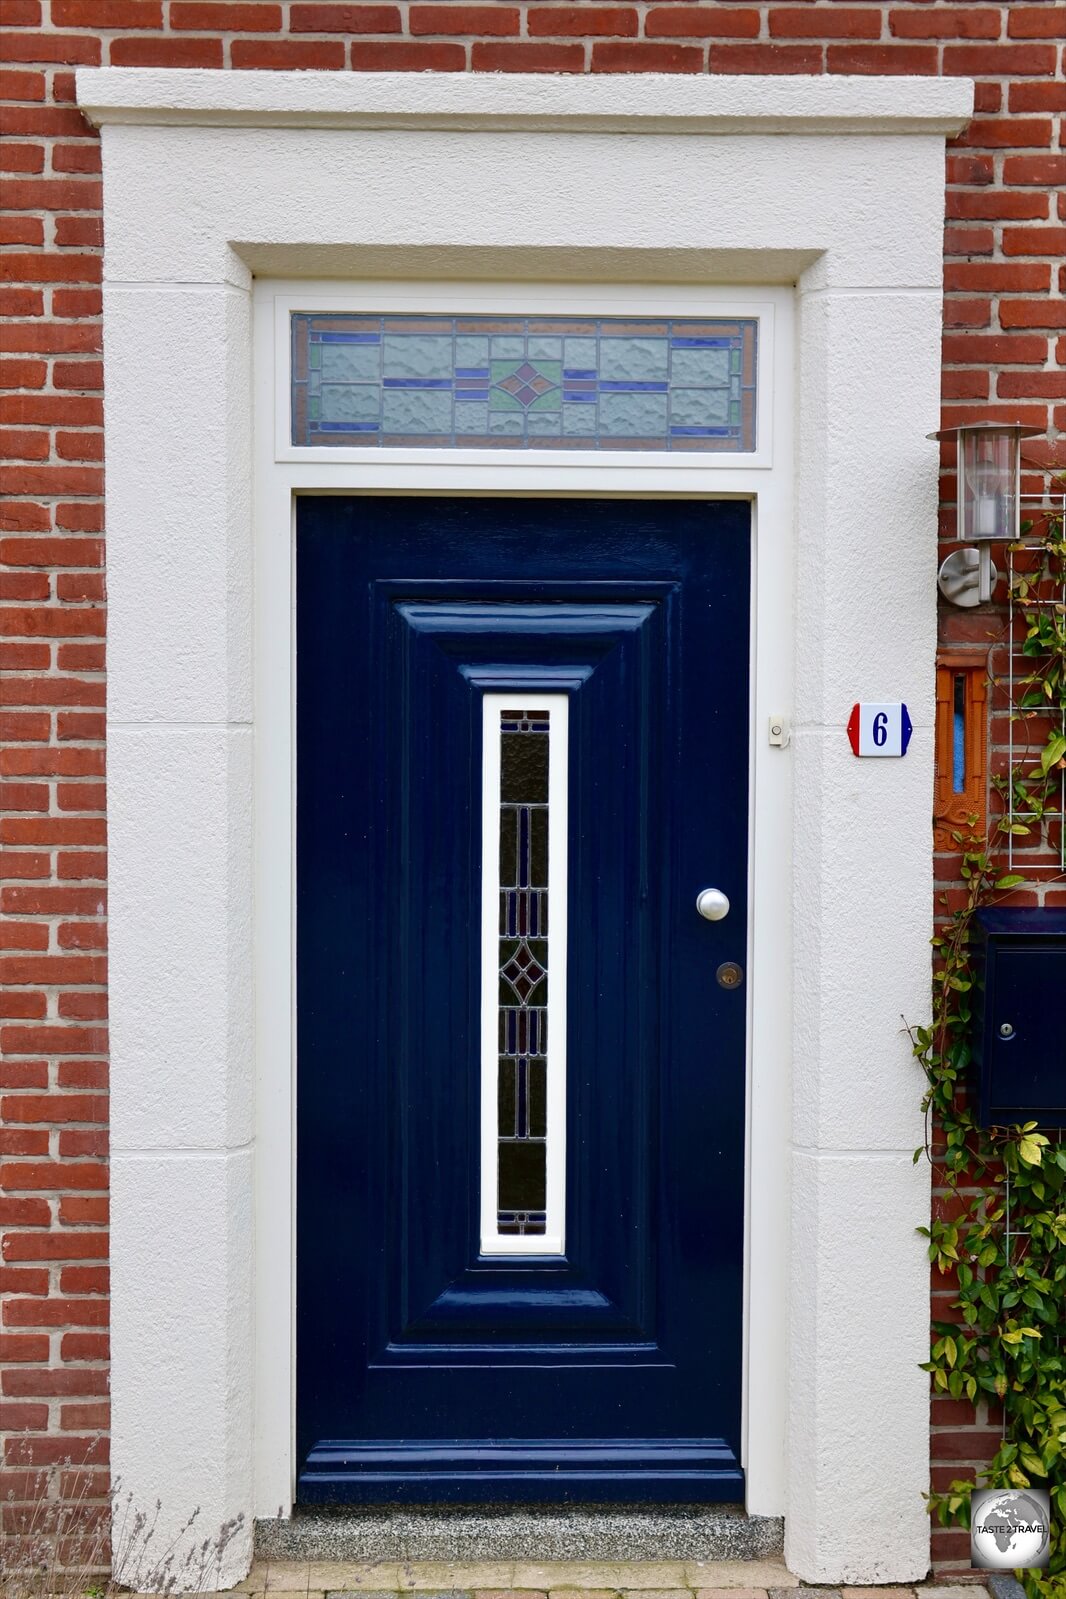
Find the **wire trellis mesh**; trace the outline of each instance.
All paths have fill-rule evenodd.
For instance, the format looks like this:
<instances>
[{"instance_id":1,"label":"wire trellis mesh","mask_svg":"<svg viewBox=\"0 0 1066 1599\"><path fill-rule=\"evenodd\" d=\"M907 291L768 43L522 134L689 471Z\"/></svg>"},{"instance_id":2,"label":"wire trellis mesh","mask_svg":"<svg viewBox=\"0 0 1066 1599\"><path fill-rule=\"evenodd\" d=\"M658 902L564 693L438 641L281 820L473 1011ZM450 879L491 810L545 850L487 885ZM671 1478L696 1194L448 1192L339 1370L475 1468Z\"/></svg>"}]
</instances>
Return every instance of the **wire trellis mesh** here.
<instances>
[{"instance_id":1,"label":"wire trellis mesh","mask_svg":"<svg viewBox=\"0 0 1066 1599\"><path fill-rule=\"evenodd\" d=\"M1059 694L1049 701L1043 691L1039 640L1025 644L1043 609L1066 612L1066 563L1047 560L1048 533L1063 538L1066 493L1022 497L1022 516L1030 529L1018 543L1007 548L1009 611L1005 671L995 674L993 707L1008 713L1008 769L1002 785L1007 862L1010 871L1023 871L1027 877L1066 871L1066 769L1061 764L1045 775L1040 757L1055 731L1066 736L1066 709Z\"/></svg>"}]
</instances>

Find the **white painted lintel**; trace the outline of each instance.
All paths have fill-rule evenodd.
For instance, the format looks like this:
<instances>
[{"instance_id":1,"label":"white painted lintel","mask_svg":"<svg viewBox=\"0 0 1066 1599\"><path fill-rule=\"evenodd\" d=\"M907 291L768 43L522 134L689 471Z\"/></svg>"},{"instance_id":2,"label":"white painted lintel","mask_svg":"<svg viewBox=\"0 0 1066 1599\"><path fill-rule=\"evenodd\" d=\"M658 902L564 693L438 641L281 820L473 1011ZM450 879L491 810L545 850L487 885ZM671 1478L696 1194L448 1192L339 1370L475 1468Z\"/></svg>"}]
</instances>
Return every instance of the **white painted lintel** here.
<instances>
[{"instance_id":1,"label":"white painted lintel","mask_svg":"<svg viewBox=\"0 0 1066 1599\"><path fill-rule=\"evenodd\" d=\"M602 77L568 77L532 74L390 73L221 71L200 69L97 68L77 72L78 104L92 123L325 128L396 128L513 131L608 132L736 135L818 133L958 133L973 113L973 86L971 80L934 77L606 75Z\"/></svg>"}]
</instances>

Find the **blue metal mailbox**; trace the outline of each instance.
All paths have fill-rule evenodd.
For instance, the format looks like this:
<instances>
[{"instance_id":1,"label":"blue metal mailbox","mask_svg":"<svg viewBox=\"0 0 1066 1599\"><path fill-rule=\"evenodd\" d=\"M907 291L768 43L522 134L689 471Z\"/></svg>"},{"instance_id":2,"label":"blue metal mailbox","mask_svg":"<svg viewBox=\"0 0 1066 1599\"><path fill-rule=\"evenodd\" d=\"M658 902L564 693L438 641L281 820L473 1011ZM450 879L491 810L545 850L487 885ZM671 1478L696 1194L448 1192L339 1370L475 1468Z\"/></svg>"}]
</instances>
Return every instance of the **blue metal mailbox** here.
<instances>
[{"instance_id":1,"label":"blue metal mailbox","mask_svg":"<svg viewBox=\"0 0 1066 1599\"><path fill-rule=\"evenodd\" d=\"M976 1009L974 1047L979 1119L984 1126L1036 1121L1042 1128L1066 1128L1066 910L1037 908L996 908L978 912L977 945L983 956L983 986Z\"/></svg>"}]
</instances>

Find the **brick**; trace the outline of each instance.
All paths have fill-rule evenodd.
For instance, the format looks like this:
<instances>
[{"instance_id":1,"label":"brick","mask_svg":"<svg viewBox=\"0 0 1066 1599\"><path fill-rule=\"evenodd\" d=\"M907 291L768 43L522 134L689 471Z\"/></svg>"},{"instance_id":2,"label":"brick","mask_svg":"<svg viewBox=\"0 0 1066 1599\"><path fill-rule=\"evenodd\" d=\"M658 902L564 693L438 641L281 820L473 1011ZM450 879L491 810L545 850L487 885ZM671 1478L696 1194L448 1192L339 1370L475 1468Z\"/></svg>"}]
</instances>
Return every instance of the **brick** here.
<instances>
[{"instance_id":1,"label":"brick","mask_svg":"<svg viewBox=\"0 0 1066 1599\"><path fill-rule=\"evenodd\" d=\"M102 377L102 364L96 361L63 362L58 360L53 367L53 383L56 388L89 391L101 390L103 386Z\"/></svg>"},{"instance_id":2,"label":"brick","mask_svg":"<svg viewBox=\"0 0 1066 1599\"><path fill-rule=\"evenodd\" d=\"M1066 370L1018 373L1014 372L1002 372L998 374L996 391L999 398L1010 398L1029 399L1039 396L1049 399L1066 399Z\"/></svg>"},{"instance_id":3,"label":"brick","mask_svg":"<svg viewBox=\"0 0 1066 1599\"><path fill-rule=\"evenodd\" d=\"M0 421L42 424L48 426L60 426L71 423L100 424L103 419L102 401L94 395L52 394L33 394L0 395Z\"/></svg>"},{"instance_id":4,"label":"brick","mask_svg":"<svg viewBox=\"0 0 1066 1599\"><path fill-rule=\"evenodd\" d=\"M914 6L889 11L889 31L898 38L941 38L994 39L999 37L1002 25L1000 7L936 7Z\"/></svg>"},{"instance_id":5,"label":"brick","mask_svg":"<svg viewBox=\"0 0 1066 1599\"><path fill-rule=\"evenodd\" d=\"M712 72L746 74L785 75L794 73L808 75L821 73L823 64L823 49L821 45L803 44L752 43L748 44L714 44L710 46L709 67Z\"/></svg>"},{"instance_id":6,"label":"brick","mask_svg":"<svg viewBox=\"0 0 1066 1599\"><path fill-rule=\"evenodd\" d=\"M0 1194L0 1224L6 1228L19 1227L48 1228L51 1221L51 1212L48 1202L39 1198L13 1197ZM3 1251L5 1258L10 1258L5 1241Z\"/></svg>"},{"instance_id":7,"label":"brick","mask_svg":"<svg viewBox=\"0 0 1066 1599\"><path fill-rule=\"evenodd\" d=\"M280 5L255 3L199 3L195 0L172 0L169 18L171 28L181 31L264 32L278 31L282 24L282 11Z\"/></svg>"},{"instance_id":8,"label":"brick","mask_svg":"<svg viewBox=\"0 0 1066 1599\"><path fill-rule=\"evenodd\" d=\"M9 532L22 532L47 531L50 527L50 519L47 507L31 502L21 502L9 500L5 503L0 503L0 531Z\"/></svg>"},{"instance_id":9,"label":"brick","mask_svg":"<svg viewBox=\"0 0 1066 1599\"><path fill-rule=\"evenodd\" d=\"M38 566L48 568L55 566L72 567L101 566L103 557L103 545L102 540L59 537L37 538L10 538L0 539L0 561L15 566Z\"/></svg>"},{"instance_id":10,"label":"brick","mask_svg":"<svg viewBox=\"0 0 1066 1599\"><path fill-rule=\"evenodd\" d=\"M71 217L61 216L56 218L55 227L55 241L58 246L102 247L102 218L95 216L81 216Z\"/></svg>"},{"instance_id":11,"label":"brick","mask_svg":"<svg viewBox=\"0 0 1066 1599\"><path fill-rule=\"evenodd\" d=\"M980 1428L973 1429L933 1430L930 1439L930 1453L931 1459L976 1462L988 1460L995 1454L1001 1440L996 1432Z\"/></svg>"},{"instance_id":12,"label":"brick","mask_svg":"<svg viewBox=\"0 0 1066 1599\"><path fill-rule=\"evenodd\" d=\"M113 39L110 44L109 59L111 65L177 67L223 67L223 52L221 40L204 38L165 38L132 36Z\"/></svg>"},{"instance_id":13,"label":"brick","mask_svg":"<svg viewBox=\"0 0 1066 1599\"><path fill-rule=\"evenodd\" d=\"M59 811L95 811L104 809L106 797L106 789L103 783L61 783L56 786L56 800Z\"/></svg>"},{"instance_id":14,"label":"brick","mask_svg":"<svg viewBox=\"0 0 1066 1599\"><path fill-rule=\"evenodd\" d=\"M46 362L26 360L0 360L0 388L42 388L47 375L47 366Z\"/></svg>"},{"instance_id":15,"label":"brick","mask_svg":"<svg viewBox=\"0 0 1066 1599\"><path fill-rule=\"evenodd\" d=\"M1042 155L1007 156L1004 160L1003 179L1005 183L1023 185L1032 184L1054 186L1066 183L1066 155L1048 154Z\"/></svg>"},{"instance_id":16,"label":"brick","mask_svg":"<svg viewBox=\"0 0 1066 1599\"><path fill-rule=\"evenodd\" d=\"M501 36L518 34L520 15L517 7L456 4L413 4L409 10L409 30L412 35L442 35ZM530 32L542 31L532 25L542 19L561 14L554 11L536 10L529 15ZM636 32L635 12L631 12L635 25L631 31ZM585 30L564 28L564 32Z\"/></svg>"},{"instance_id":17,"label":"brick","mask_svg":"<svg viewBox=\"0 0 1066 1599\"><path fill-rule=\"evenodd\" d=\"M10 254L5 257L5 267L11 278L29 283L64 282L99 282L102 274L102 260L97 256L77 256L65 254L50 255L38 252L20 254Z\"/></svg>"},{"instance_id":18,"label":"brick","mask_svg":"<svg viewBox=\"0 0 1066 1599\"><path fill-rule=\"evenodd\" d=\"M65 432L56 432L54 440L55 453L62 459L71 460L103 460L104 443L102 434Z\"/></svg>"},{"instance_id":19,"label":"brick","mask_svg":"<svg viewBox=\"0 0 1066 1599\"><path fill-rule=\"evenodd\" d=\"M44 465L16 465L0 468L0 491L18 494L101 494L103 487L103 473L96 468Z\"/></svg>"},{"instance_id":20,"label":"brick","mask_svg":"<svg viewBox=\"0 0 1066 1599\"><path fill-rule=\"evenodd\" d=\"M7 1457L25 1465L43 1465L104 1464L108 1458L108 1441L103 1438L88 1439L62 1435L51 1438L24 1438L8 1446ZM107 1349L107 1339L99 1335L81 1334L66 1334L61 1347L65 1350L69 1340L73 1348ZM79 1358L103 1358L99 1353ZM78 1358L64 1354L64 1358Z\"/></svg>"},{"instance_id":21,"label":"brick","mask_svg":"<svg viewBox=\"0 0 1066 1599\"><path fill-rule=\"evenodd\" d=\"M52 170L56 172L98 173L101 169L101 154L99 144L83 142L75 144L56 145L52 151Z\"/></svg>"},{"instance_id":22,"label":"brick","mask_svg":"<svg viewBox=\"0 0 1066 1599\"><path fill-rule=\"evenodd\" d=\"M1007 31L1009 38L1030 39L1040 38L1061 39L1066 38L1066 22L1059 7L1055 5L1046 6L1027 6L1014 4L1006 7Z\"/></svg>"},{"instance_id":23,"label":"brick","mask_svg":"<svg viewBox=\"0 0 1066 1599\"><path fill-rule=\"evenodd\" d=\"M99 502L93 503L75 502L70 504L60 503L55 506L55 524L58 529L82 532L99 532L104 529L103 506Z\"/></svg>"},{"instance_id":24,"label":"brick","mask_svg":"<svg viewBox=\"0 0 1066 1599\"><path fill-rule=\"evenodd\" d=\"M11 1432L42 1431L48 1426L49 1412L47 1404L17 1403L0 1401L0 1432Z\"/></svg>"},{"instance_id":25,"label":"brick","mask_svg":"<svg viewBox=\"0 0 1066 1599\"><path fill-rule=\"evenodd\" d=\"M10 1123L66 1123L106 1124L108 1112L108 1098L102 1095L48 1094L7 1094L0 1102L0 1117Z\"/></svg>"},{"instance_id":26,"label":"brick","mask_svg":"<svg viewBox=\"0 0 1066 1599\"><path fill-rule=\"evenodd\" d=\"M275 41L245 40L233 41L230 52L233 67L248 69L342 69L345 64L345 47L341 41L315 41L290 39Z\"/></svg>"},{"instance_id":27,"label":"brick","mask_svg":"<svg viewBox=\"0 0 1066 1599\"><path fill-rule=\"evenodd\" d=\"M11 1026L0 1029L0 1047L14 1053L35 1054L97 1054L108 1047L106 1029L53 1026L34 1027ZM59 1187L94 1187L103 1185L95 1181L87 1181L83 1184L68 1180L76 1168L64 1167L65 1180ZM15 1176L21 1171L26 1176L26 1168L11 1168L8 1175ZM25 1184L11 1184L20 1188Z\"/></svg>"},{"instance_id":28,"label":"brick","mask_svg":"<svg viewBox=\"0 0 1066 1599\"><path fill-rule=\"evenodd\" d=\"M105 614L99 610L70 610L50 606L46 607L27 607L0 617L0 631L9 636L36 637L74 637L86 635L103 636L105 625Z\"/></svg>"},{"instance_id":29,"label":"brick","mask_svg":"<svg viewBox=\"0 0 1066 1599\"><path fill-rule=\"evenodd\" d=\"M100 957L69 955L23 955L0 957L0 981L19 985L42 984L96 984L106 980L106 962Z\"/></svg>"},{"instance_id":30,"label":"brick","mask_svg":"<svg viewBox=\"0 0 1066 1599\"><path fill-rule=\"evenodd\" d=\"M46 1295L49 1287L49 1274L47 1269L38 1269L0 1266L0 1292L7 1294L25 1294Z\"/></svg>"},{"instance_id":31,"label":"brick","mask_svg":"<svg viewBox=\"0 0 1066 1599\"><path fill-rule=\"evenodd\" d=\"M100 316L102 309L102 292L98 289L73 289L55 288L52 293L52 314L57 317L91 317Z\"/></svg>"},{"instance_id":32,"label":"brick","mask_svg":"<svg viewBox=\"0 0 1066 1599\"><path fill-rule=\"evenodd\" d=\"M648 38L665 37L712 37L744 39L753 39L758 36L760 24L759 12L753 9L716 5L712 7L689 5L660 6L648 11L645 20L645 33Z\"/></svg>"},{"instance_id":33,"label":"brick","mask_svg":"<svg viewBox=\"0 0 1066 1599\"><path fill-rule=\"evenodd\" d=\"M40 0L5 0L3 20L10 27L39 27L41 23L41 9Z\"/></svg>"},{"instance_id":34,"label":"brick","mask_svg":"<svg viewBox=\"0 0 1066 1599\"><path fill-rule=\"evenodd\" d=\"M50 105L16 105L9 103L0 103L0 135L41 135L49 137L73 137L96 138L97 133L77 109Z\"/></svg>"},{"instance_id":35,"label":"brick","mask_svg":"<svg viewBox=\"0 0 1066 1599\"><path fill-rule=\"evenodd\" d=\"M51 663L51 647L47 644L0 641L0 671L29 671L40 670L47 671ZM14 769L7 766L7 753L0 748L0 771L10 771Z\"/></svg>"},{"instance_id":36,"label":"brick","mask_svg":"<svg viewBox=\"0 0 1066 1599\"><path fill-rule=\"evenodd\" d=\"M1066 227L1051 226L1044 228L1004 227L1002 237L1002 251L1007 256L1024 255L1051 256L1057 259L1066 254Z\"/></svg>"},{"instance_id":37,"label":"brick","mask_svg":"<svg viewBox=\"0 0 1066 1599\"><path fill-rule=\"evenodd\" d=\"M1061 112L1066 110L1066 82L1042 82L1024 81L1010 84L1008 88L1008 108L1013 113L1036 111Z\"/></svg>"},{"instance_id":38,"label":"brick","mask_svg":"<svg viewBox=\"0 0 1066 1599\"><path fill-rule=\"evenodd\" d=\"M108 1294L110 1285L109 1267L105 1266L72 1265L63 1267L60 1274L60 1289L62 1293L78 1295L93 1294Z\"/></svg>"},{"instance_id":39,"label":"brick","mask_svg":"<svg viewBox=\"0 0 1066 1599\"><path fill-rule=\"evenodd\" d=\"M24 677L7 679L6 696L10 705L87 705L102 706L105 702L104 685L83 679L57 676L45 678Z\"/></svg>"},{"instance_id":40,"label":"brick","mask_svg":"<svg viewBox=\"0 0 1066 1599\"><path fill-rule=\"evenodd\" d=\"M47 1156L49 1147L49 1135L47 1130L0 1128L0 1156ZM4 994L0 994L0 1004L7 1006L3 1014L13 1015L17 1014L26 1015L26 1010L17 1010L17 1002L23 997L9 990Z\"/></svg>"},{"instance_id":41,"label":"brick","mask_svg":"<svg viewBox=\"0 0 1066 1599\"><path fill-rule=\"evenodd\" d=\"M0 171L17 171L34 173L41 172L44 166L44 150L42 146L27 143L17 144L9 143L0 148Z\"/></svg>"},{"instance_id":42,"label":"brick","mask_svg":"<svg viewBox=\"0 0 1066 1599\"><path fill-rule=\"evenodd\" d=\"M0 1379L0 1385L5 1395L34 1397L106 1395L109 1389L108 1373L101 1368L74 1367L46 1370L25 1367L4 1373ZM81 1268L65 1268L71 1270Z\"/></svg>"},{"instance_id":43,"label":"brick","mask_svg":"<svg viewBox=\"0 0 1066 1599\"><path fill-rule=\"evenodd\" d=\"M51 12L53 23L58 26L99 30L159 29L163 24L161 0L51 0Z\"/></svg>"},{"instance_id":44,"label":"brick","mask_svg":"<svg viewBox=\"0 0 1066 1599\"><path fill-rule=\"evenodd\" d=\"M40 72L9 70L0 70L0 95L4 100L41 102L46 98L46 82L44 74Z\"/></svg>"},{"instance_id":45,"label":"brick","mask_svg":"<svg viewBox=\"0 0 1066 1599\"><path fill-rule=\"evenodd\" d=\"M4 598L8 600L47 600L50 595L50 580L47 574L36 574L9 572L4 579Z\"/></svg>"},{"instance_id":46,"label":"brick","mask_svg":"<svg viewBox=\"0 0 1066 1599\"><path fill-rule=\"evenodd\" d=\"M604 41L593 44L591 67L592 72L624 73L629 72L699 72L703 70L704 59L702 48L677 43L655 42L617 43Z\"/></svg>"},{"instance_id":47,"label":"brick","mask_svg":"<svg viewBox=\"0 0 1066 1599\"><path fill-rule=\"evenodd\" d=\"M5 326L5 341L9 351L43 352L53 353L96 352L100 349L102 341L99 328L95 326L82 327L58 324L10 323Z\"/></svg>"},{"instance_id":48,"label":"brick","mask_svg":"<svg viewBox=\"0 0 1066 1599\"><path fill-rule=\"evenodd\" d=\"M938 64L938 51L936 45L904 44L890 44L862 45L853 44L839 45L830 44L827 49L827 65L830 73L840 73L908 75L935 75Z\"/></svg>"},{"instance_id":49,"label":"brick","mask_svg":"<svg viewBox=\"0 0 1066 1599\"><path fill-rule=\"evenodd\" d=\"M60 1413L60 1425L63 1430L106 1430L110 1419L109 1404L94 1403L62 1405Z\"/></svg>"},{"instance_id":50,"label":"brick","mask_svg":"<svg viewBox=\"0 0 1066 1599\"><path fill-rule=\"evenodd\" d=\"M19 922L9 919L0 926L0 949L40 950L48 948L49 931L47 926L34 922ZM14 867L5 853L3 868L5 878L50 875L50 857L34 855L14 856ZM29 871L24 864L27 859L36 865L42 863L36 871Z\"/></svg>"},{"instance_id":51,"label":"brick","mask_svg":"<svg viewBox=\"0 0 1066 1599\"><path fill-rule=\"evenodd\" d=\"M994 148L1019 148L1026 147L1045 148L1051 143L1052 123L1049 119L1016 117L1004 118L975 117L964 131L955 137L955 145ZM1004 182L1020 181L1005 171Z\"/></svg>"},{"instance_id":52,"label":"brick","mask_svg":"<svg viewBox=\"0 0 1066 1599\"><path fill-rule=\"evenodd\" d=\"M999 262L947 262L944 271L944 287L948 291L1008 293L1044 292L1050 287L1051 275L1050 266L1041 263Z\"/></svg>"},{"instance_id":53,"label":"brick","mask_svg":"<svg viewBox=\"0 0 1066 1599\"><path fill-rule=\"evenodd\" d=\"M6 245L19 244L41 245L44 241L43 223L38 218L0 214L0 244Z\"/></svg>"},{"instance_id":54,"label":"brick","mask_svg":"<svg viewBox=\"0 0 1066 1599\"><path fill-rule=\"evenodd\" d=\"M104 574L97 572L79 572L77 573L60 573L56 578L56 596L61 602L103 602L105 598Z\"/></svg>"},{"instance_id":55,"label":"brick","mask_svg":"<svg viewBox=\"0 0 1066 1599\"><path fill-rule=\"evenodd\" d=\"M0 451L11 461L44 460L48 458L50 451L48 434L44 431L36 432L30 430L0 429ZM5 592L4 598L12 598L10 592Z\"/></svg>"},{"instance_id":56,"label":"brick","mask_svg":"<svg viewBox=\"0 0 1066 1599\"><path fill-rule=\"evenodd\" d=\"M1016 334L990 335L978 333L946 335L942 345L944 361L949 364L979 364L987 366L1002 363L1043 365L1047 357L1046 339Z\"/></svg>"},{"instance_id":57,"label":"brick","mask_svg":"<svg viewBox=\"0 0 1066 1599\"><path fill-rule=\"evenodd\" d=\"M943 55L943 71L947 75L1016 77L1025 76L1047 76L1054 73L1056 65L1056 50L1054 45L1032 44L1010 46L999 44L991 45L968 44L964 45L945 45Z\"/></svg>"},{"instance_id":58,"label":"brick","mask_svg":"<svg viewBox=\"0 0 1066 1599\"><path fill-rule=\"evenodd\" d=\"M60 670L77 671L102 671L105 666L105 649L103 644L74 644L58 644L57 651L57 665Z\"/></svg>"},{"instance_id":59,"label":"brick","mask_svg":"<svg viewBox=\"0 0 1066 1599\"><path fill-rule=\"evenodd\" d=\"M462 71L466 64L466 48L459 43L416 41L352 42L350 49L350 64L354 70L441 71Z\"/></svg>"},{"instance_id":60,"label":"brick","mask_svg":"<svg viewBox=\"0 0 1066 1599\"><path fill-rule=\"evenodd\" d=\"M106 1196L63 1196L59 1202L60 1220L64 1225L75 1227L86 1225L95 1225L106 1226L109 1218L109 1202ZM102 1258L108 1258L108 1238L106 1233L103 1237L103 1247L99 1252ZM78 1232L74 1238L80 1240L87 1235ZM90 1253L89 1250L79 1251L79 1256Z\"/></svg>"},{"instance_id":61,"label":"brick","mask_svg":"<svg viewBox=\"0 0 1066 1599\"><path fill-rule=\"evenodd\" d=\"M995 180L995 162L992 156L949 151L946 166L948 184L992 184Z\"/></svg>"},{"instance_id":62,"label":"brick","mask_svg":"<svg viewBox=\"0 0 1066 1599\"><path fill-rule=\"evenodd\" d=\"M66 993L58 997L57 1010L60 1018L88 1022L106 1020L108 1015L107 994L101 991ZM105 1156L109 1153L106 1135L73 1132L61 1130L59 1137L59 1156L64 1157Z\"/></svg>"},{"instance_id":63,"label":"brick","mask_svg":"<svg viewBox=\"0 0 1066 1599\"><path fill-rule=\"evenodd\" d=\"M0 60L15 62L43 62L93 66L101 64L100 40L84 35L51 34L36 30L26 34L12 33L0 33Z\"/></svg>"},{"instance_id":64,"label":"brick","mask_svg":"<svg viewBox=\"0 0 1066 1599\"><path fill-rule=\"evenodd\" d=\"M51 855L32 849L5 849L0 866L0 876L7 878L48 878L51 874Z\"/></svg>"},{"instance_id":65,"label":"brick","mask_svg":"<svg viewBox=\"0 0 1066 1599\"><path fill-rule=\"evenodd\" d=\"M834 6L831 10L808 7L772 7L769 12L769 30L772 37L790 38L845 39L878 39L881 31L881 14L880 9L839 7Z\"/></svg>"},{"instance_id":66,"label":"brick","mask_svg":"<svg viewBox=\"0 0 1066 1599\"><path fill-rule=\"evenodd\" d=\"M70 886L46 886L15 884L0 889L0 910L8 914L78 916L99 916L105 913L105 904L102 890L98 888L78 888Z\"/></svg>"},{"instance_id":67,"label":"brick","mask_svg":"<svg viewBox=\"0 0 1066 1599\"><path fill-rule=\"evenodd\" d=\"M44 295L42 290L25 288L8 288L0 290L0 316L6 317L39 316L44 314Z\"/></svg>"},{"instance_id":68,"label":"brick","mask_svg":"<svg viewBox=\"0 0 1066 1599\"><path fill-rule=\"evenodd\" d=\"M392 34L402 32L400 9L394 5L316 3L312 4L293 4L290 9L290 30L295 33L306 32L335 32L349 34Z\"/></svg>"},{"instance_id":69,"label":"brick","mask_svg":"<svg viewBox=\"0 0 1066 1599\"><path fill-rule=\"evenodd\" d=\"M949 190L947 194L947 217L955 219L990 219L1037 220L1047 218L1049 211L1049 196L1038 191L1013 191L996 189L988 191Z\"/></svg>"},{"instance_id":70,"label":"brick","mask_svg":"<svg viewBox=\"0 0 1066 1599\"><path fill-rule=\"evenodd\" d=\"M25 714L14 712L8 712L0 716L0 738L7 741L14 740L33 742L39 742L48 738L50 729L50 718L45 714Z\"/></svg>"},{"instance_id":71,"label":"brick","mask_svg":"<svg viewBox=\"0 0 1066 1599\"><path fill-rule=\"evenodd\" d=\"M106 853L81 850L73 852L60 851L57 856L55 872L56 877L62 880L98 880L102 882L106 875Z\"/></svg>"},{"instance_id":72,"label":"brick","mask_svg":"<svg viewBox=\"0 0 1066 1599\"><path fill-rule=\"evenodd\" d=\"M47 1335L31 1334L10 1334L0 1333L0 1361L9 1362L39 1362L49 1359L49 1340Z\"/></svg>"},{"instance_id":73,"label":"brick","mask_svg":"<svg viewBox=\"0 0 1066 1599\"><path fill-rule=\"evenodd\" d=\"M92 1327L107 1326L109 1305L99 1299L44 1298L10 1299L4 1307L4 1321L6 1326L31 1328L42 1327L86 1326Z\"/></svg>"},{"instance_id":74,"label":"brick","mask_svg":"<svg viewBox=\"0 0 1066 1599\"><path fill-rule=\"evenodd\" d=\"M0 809L11 811L27 811L46 812L49 807L50 793L48 784L0 782Z\"/></svg>"},{"instance_id":75,"label":"brick","mask_svg":"<svg viewBox=\"0 0 1066 1599\"><path fill-rule=\"evenodd\" d=\"M61 1355L63 1360L107 1360L109 1353L109 1340L106 1334L79 1332L65 1333L61 1340ZM92 1460L106 1460L106 1449L98 1455L93 1455Z\"/></svg>"},{"instance_id":76,"label":"brick","mask_svg":"<svg viewBox=\"0 0 1066 1599\"><path fill-rule=\"evenodd\" d=\"M101 922L73 922L60 924L57 932L59 948L70 949L104 950L107 946L107 926Z\"/></svg>"},{"instance_id":77,"label":"brick","mask_svg":"<svg viewBox=\"0 0 1066 1599\"><path fill-rule=\"evenodd\" d=\"M102 740L105 735L105 718L103 714L86 711L61 711L57 717L57 735L60 740Z\"/></svg>"},{"instance_id":78,"label":"brick","mask_svg":"<svg viewBox=\"0 0 1066 1599\"><path fill-rule=\"evenodd\" d=\"M101 1162L22 1161L17 1163L0 1166L0 1184L11 1193L41 1191L94 1190L107 1189L108 1173L106 1165ZM21 1257L13 1254L5 1241L4 1258L42 1258L41 1254ZM12 1027L0 1030L0 1037L20 1031ZM55 1048L65 1047L56 1042Z\"/></svg>"},{"instance_id":79,"label":"brick","mask_svg":"<svg viewBox=\"0 0 1066 1599\"><path fill-rule=\"evenodd\" d=\"M1005 328L1066 328L1066 301L1047 299L1033 301L1004 299L999 303L999 316L1001 325Z\"/></svg>"}]
</instances>

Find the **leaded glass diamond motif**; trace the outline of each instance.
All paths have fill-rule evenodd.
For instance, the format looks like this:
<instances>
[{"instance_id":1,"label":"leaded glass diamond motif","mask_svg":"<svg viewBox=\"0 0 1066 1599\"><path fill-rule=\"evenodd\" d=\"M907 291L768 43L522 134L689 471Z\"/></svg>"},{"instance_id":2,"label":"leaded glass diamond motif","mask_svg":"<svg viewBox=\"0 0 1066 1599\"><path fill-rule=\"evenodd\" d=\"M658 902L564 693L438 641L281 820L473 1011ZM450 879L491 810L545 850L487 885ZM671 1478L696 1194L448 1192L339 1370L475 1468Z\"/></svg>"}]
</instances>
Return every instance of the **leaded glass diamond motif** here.
<instances>
[{"instance_id":1,"label":"leaded glass diamond motif","mask_svg":"<svg viewBox=\"0 0 1066 1599\"><path fill-rule=\"evenodd\" d=\"M293 313L292 318L292 443L305 446L695 451L753 451L756 446L757 320L694 317L681 319L455 316Z\"/></svg>"},{"instance_id":2,"label":"leaded glass diamond motif","mask_svg":"<svg viewBox=\"0 0 1066 1599\"><path fill-rule=\"evenodd\" d=\"M497 1228L500 1235L543 1235L546 1230L546 1030L548 995L548 868L550 711L509 709L500 712L499 876L500 894L499 946L499 1027ZM516 372L516 381L531 388L529 379Z\"/></svg>"}]
</instances>

